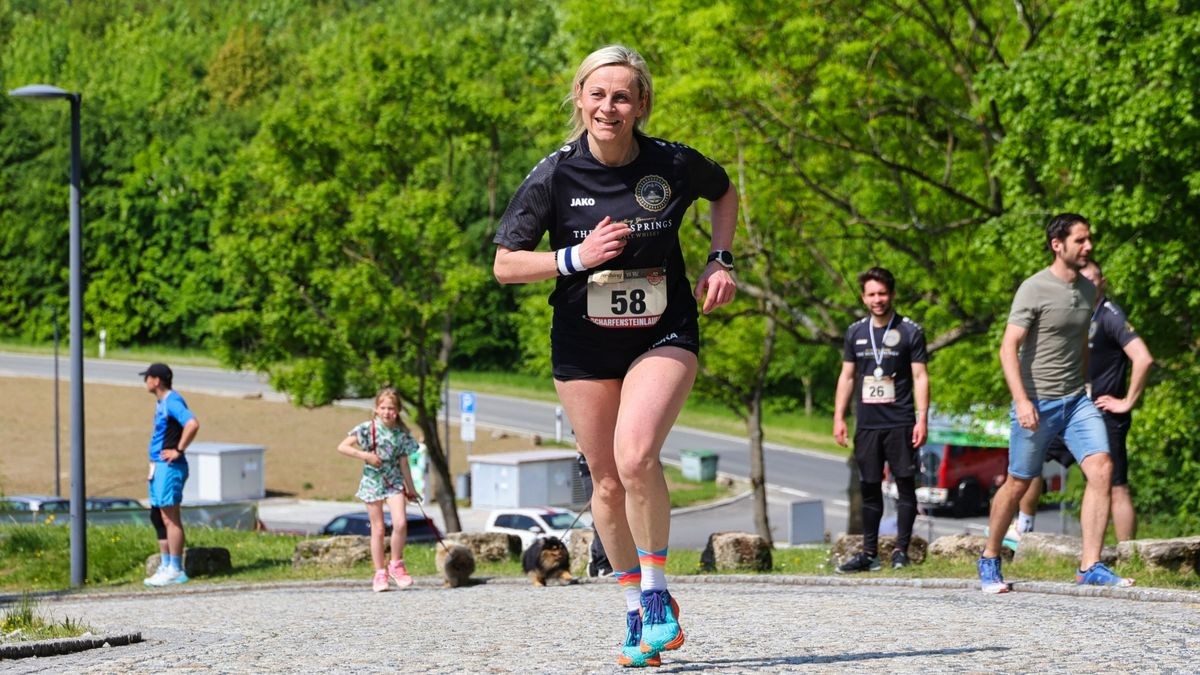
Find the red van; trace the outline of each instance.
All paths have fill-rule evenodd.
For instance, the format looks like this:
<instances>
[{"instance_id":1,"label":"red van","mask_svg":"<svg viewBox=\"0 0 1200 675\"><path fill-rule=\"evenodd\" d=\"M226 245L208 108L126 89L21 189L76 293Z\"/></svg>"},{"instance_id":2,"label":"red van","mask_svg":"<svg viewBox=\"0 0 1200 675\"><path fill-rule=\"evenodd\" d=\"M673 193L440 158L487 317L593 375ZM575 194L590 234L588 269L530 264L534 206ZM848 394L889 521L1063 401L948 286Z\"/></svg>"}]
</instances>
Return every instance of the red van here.
<instances>
[{"instance_id":1,"label":"red van","mask_svg":"<svg viewBox=\"0 0 1200 675\"><path fill-rule=\"evenodd\" d=\"M1007 477L1008 457L1007 437L998 435L942 428L930 428L928 441L919 449L917 491L918 503L937 509L949 509L957 517L972 516L987 512L991 497ZM1045 476L1048 490L1061 490L1061 476L1056 463L1047 465ZM885 487L886 493L894 499L897 495L894 482L887 478Z\"/></svg>"}]
</instances>

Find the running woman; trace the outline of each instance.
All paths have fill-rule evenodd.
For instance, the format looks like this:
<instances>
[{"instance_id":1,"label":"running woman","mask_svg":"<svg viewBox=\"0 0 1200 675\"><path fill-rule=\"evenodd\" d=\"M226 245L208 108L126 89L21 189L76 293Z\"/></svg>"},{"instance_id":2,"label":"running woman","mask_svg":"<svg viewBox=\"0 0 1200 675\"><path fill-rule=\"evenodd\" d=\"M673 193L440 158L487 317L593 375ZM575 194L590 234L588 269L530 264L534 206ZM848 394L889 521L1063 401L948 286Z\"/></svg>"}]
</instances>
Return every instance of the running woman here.
<instances>
[{"instance_id":1,"label":"running woman","mask_svg":"<svg viewBox=\"0 0 1200 675\"><path fill-rule=\"evenodd\" d=\"M669 496L660 461L660 450L692 387L697 370L699 341L697 300L705 314L733 299L736 289L730 250L737 220L738 196L724 169L692 148L644 134L655 101L651 78L642 56L627 47L615 45L599 49L583 59L571 83L572 131L565 144L535 166L516 193L498 225L494 274L502 284L557 279L549 301L554 309L551 336L551 357L556 388L593 475L595 523L626 599L626 636L617 661L624 666L659 665L661 651L680 648L684 641L678 607L668 590L665 576L670 524ZM694 288L688 281L678 233L688 208L700 197L712 202L710 254ZM534 251L548 232L551 251Z\"/></svg>"}]
</instances>

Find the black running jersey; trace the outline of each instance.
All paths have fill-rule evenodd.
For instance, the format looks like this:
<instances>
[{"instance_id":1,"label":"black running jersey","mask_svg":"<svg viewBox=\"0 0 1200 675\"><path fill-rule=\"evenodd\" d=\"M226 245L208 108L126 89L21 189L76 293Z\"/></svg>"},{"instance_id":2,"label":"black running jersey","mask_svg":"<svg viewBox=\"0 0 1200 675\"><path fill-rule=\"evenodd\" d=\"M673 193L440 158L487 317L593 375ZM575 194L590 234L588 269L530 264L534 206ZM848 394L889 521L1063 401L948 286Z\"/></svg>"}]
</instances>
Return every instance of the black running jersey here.
<instances>
[{"instance_id":1,"label":"black running jersey","mask_svg":"<svg viewBox=\"0 0 1200 675\"><path fill-rule=\"evenodd\" d=\"M1138 337L1122 309L1110 300L1104 298L1095 311L1089 330L1089 359L1088 378L1091 384L1091 394L1093 399L1105 395L1123 399L1126 394L1126 372L1130 361L1123 348Z\"/></svg>"},{"instance_id":2,"label":"black running jersey","mask_svg":"<svg viewBox=\"0 0 1200 675\"><path fill-rule=\"evenodd\" d=\"M626 303L615 302L601 323L594 312L589 320L588 277L599 270L652 270L649 283L659 283L665 269L666 305L661 317L676 320L688 315L694 321L698 313L687 276L677 234L687 210L699 197L715 201L727 192L730 180L721 166L686 145L635 134L640 154L626 166L612 167L602 164L590 154L584 136L563 146L536 165L513 197L502 217L493 243L515 250L534 250L548 231L552 250L579 244L605 217L628 222L632 230L622 255L595 269L559 277L549 301L554 308L555 334L604 331L613 337L641 327L635 314L636 300Z\"/></svg>"},{"instance_id":3,"label":"black running jersey","mask_svg":"<svg viewBox=\"0 0 1200 675\"><path fill-rule=\"evenodd\" d=\"M874 327L870 316L851 324L845 336L843 361L855 363L855 386L853 397L856 403L856 429L881 429L914 425L916 420L914 408L912 363L927 363L925 336L921 326L898 314L894 314L890 327ZM865 402L864 380L869 376L873 376L876 368L880 369L884 378L890 378L894 391L893 400L884 403L870 404Z\"/></svg>"}]
</instances>

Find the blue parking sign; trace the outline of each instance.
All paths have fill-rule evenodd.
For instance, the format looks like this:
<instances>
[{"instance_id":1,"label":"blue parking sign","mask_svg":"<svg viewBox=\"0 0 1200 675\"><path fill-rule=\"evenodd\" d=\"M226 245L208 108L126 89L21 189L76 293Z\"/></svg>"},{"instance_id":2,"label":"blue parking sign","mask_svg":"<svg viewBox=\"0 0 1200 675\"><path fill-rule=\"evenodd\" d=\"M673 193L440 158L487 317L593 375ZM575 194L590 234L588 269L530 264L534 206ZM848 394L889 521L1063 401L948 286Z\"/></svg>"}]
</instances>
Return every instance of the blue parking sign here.
<instances>
[{"instance_id":1,"label":"blue parking sign","mask_svg":"<svg viewBox=\"0 0 1200 675\"><path fill-rule=\"evenodd\" d=\"M474 413L476 405L476 396L474 392L460 392L460 413Z\"/></svg>"}]
</instances>

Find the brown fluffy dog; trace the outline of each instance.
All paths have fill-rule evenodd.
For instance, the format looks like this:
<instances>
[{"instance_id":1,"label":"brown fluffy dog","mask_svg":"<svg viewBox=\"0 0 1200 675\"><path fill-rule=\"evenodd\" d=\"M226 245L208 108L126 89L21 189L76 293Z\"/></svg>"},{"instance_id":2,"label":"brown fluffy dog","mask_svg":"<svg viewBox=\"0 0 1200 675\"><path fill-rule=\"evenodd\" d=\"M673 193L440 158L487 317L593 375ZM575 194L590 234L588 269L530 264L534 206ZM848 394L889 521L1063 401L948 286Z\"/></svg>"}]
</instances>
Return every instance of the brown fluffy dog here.
<instances>
[{"instance_id":1,"label":"brown fluffy dog","mask_svg":"<svg viewBox=\"0 0 1200 675\"><path fill-rule=\"evenodd\" d=\"M475 570L475 560L472 550L465 545L450 543L446 545L443 541L444 545L437 547L435 558L436 569L441 573L444 579L444 587L455 588L467 585L471 576Z\"/></svg>"},{"instance_id":2,"label":"brown fluffy dog","mask_svg":"<svg viewBox=\"0 0 1200 675\"><path fill-rule=\"evenodd\" d=\"M572 577L569 571L570 566L568 550L561 540L555 537L537 538L524 553L522 559L523 569L531 579L534 586L545 586L548 581L555 581L564 584L571 583Z\"/></svg>"}]
</instances>

